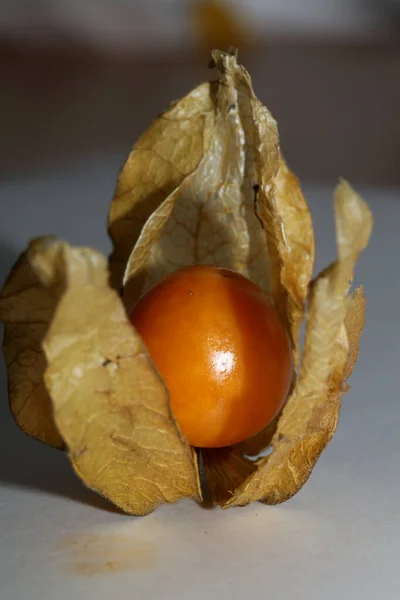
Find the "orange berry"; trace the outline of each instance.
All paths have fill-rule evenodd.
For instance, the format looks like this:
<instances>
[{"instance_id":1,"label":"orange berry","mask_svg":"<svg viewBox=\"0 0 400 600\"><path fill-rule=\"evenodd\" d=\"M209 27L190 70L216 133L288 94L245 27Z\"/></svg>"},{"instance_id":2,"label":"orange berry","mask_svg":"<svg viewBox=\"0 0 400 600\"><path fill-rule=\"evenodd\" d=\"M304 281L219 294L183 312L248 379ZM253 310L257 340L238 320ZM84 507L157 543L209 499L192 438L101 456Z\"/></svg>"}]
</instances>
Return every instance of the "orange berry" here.
<instances>
[{"instance_id":1,"label":"orange berry","mask_svg":"<svg viewBox=\"0 0 400 600\"><path fill-rule=\"evenodd\" d=\"M197 265L174 272L142 296L130 313L130 319L144 341L151 357L169 390L171 407L178 424L190 445L200 447L223 447L243 441L263 429L277 414L285 402L291 381L293 368L291 347L287 333L266 295L253 283L241 275L229 270L205 265Z\"/></svg>"}]
</instances>

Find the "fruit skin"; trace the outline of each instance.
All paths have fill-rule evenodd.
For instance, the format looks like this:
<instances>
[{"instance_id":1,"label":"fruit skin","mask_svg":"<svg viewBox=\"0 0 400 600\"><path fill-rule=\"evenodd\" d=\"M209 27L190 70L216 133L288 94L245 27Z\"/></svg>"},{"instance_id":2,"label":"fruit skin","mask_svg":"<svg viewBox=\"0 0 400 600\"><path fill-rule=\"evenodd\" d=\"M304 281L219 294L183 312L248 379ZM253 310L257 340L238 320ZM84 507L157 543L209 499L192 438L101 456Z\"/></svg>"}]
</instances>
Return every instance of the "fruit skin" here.
<instances>
[{"instance_id":1,"label":"fruit skin","mask_svg":"<svg viewBox=\"0 0 400 600\"><path fill-rule=\"evenodd\" d=\"M130 319L144 341L154 363L169 389L171 408L182 432L191 446L214 448L232 445L248 438L260 431L277 415L286 400L293 373L292 351L287 333L266 295L253 283L241 275L229 270L205 265L196 265L174 272L142 296L129 314Z\"/></svg>"}]
</instances>

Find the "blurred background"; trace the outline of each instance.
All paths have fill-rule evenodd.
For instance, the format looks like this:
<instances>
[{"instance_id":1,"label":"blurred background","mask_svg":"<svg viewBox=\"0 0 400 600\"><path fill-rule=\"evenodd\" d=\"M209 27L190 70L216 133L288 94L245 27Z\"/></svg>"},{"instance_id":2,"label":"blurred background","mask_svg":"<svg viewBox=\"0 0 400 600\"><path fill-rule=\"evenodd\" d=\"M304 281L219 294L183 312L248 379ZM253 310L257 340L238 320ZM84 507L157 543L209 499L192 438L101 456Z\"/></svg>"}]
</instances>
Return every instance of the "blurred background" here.
<instances>
[{"instance_id":1,"label":"blurred background","mask_svg":"<svg viewBox=\"0 0 400 600\"><path fill-rule=\"evenodd\" d=\"M110 154L122 161L134 141L156 115L196 84L213 76L207 68L210 48L227 49L231 45L239 47L241 60L252 74L256 93L278 119L284 155L300 178L315 181L335 180L341 174L355 183L400 184L398 160L400 153L400 2L395 0L36 0L0 0L0 66L1 72L0 117L0 176L7 179L89 155Z\"/></svg>"},{"instance_id":2,"label":"blurred background","mask_svg":"<svg viewBox=\"0 0 400 600\"><path fill-rule=\"evenodd\" d=\"M400 0L0 0L0 285L30 237L52 233L69 242L110 252L105 223L118 171L136 138L163 109L201 82L216 76L207 68L211 48L239 47L239 58L251 73L256 93L278 120L284 156L300 179L313 216L317 246L316 273L336 257L331 191L340 174L350 180L370 204L376 221L370 245L357 268L355 285L364 284L368 301L367 323L349 398L345 400L336 442L328 447L308 486L287 507L258 516L257 532L264 522L272 551L269 585L277 597L338 598L399 598L398 556L400 479L394 475L400 462L398 380L400 357L398 321L400 286L398 274L400 206ZM58 580L51 544L60 533L112 526L101 513L89 507L97 500L75 478L65 456L27 438L17 429L8 411L4 360L0 360L0 598L87 598L120 588L115 578L76 582L68 576ZM176 571L166 572L162 553L159 569L122 575L132 591L139 580L139 597L148 599L158 580L173 586L174 597L189 597L196 588L204 598L213 556L205 542L196 565L197 579L181 577L182 540L190 551L192 524L195 549L211 514L204 512L197 518L188 513L181 526L170 526L171 512L156 511L154 523L165 537L165 549L177 548ZM239 529L223 525L220 579L231 599L249 593L240 568L236 579L231 564L248 564L248 577L258 574L257 558ZM242 522L245 533L252 522L246 512ZM258 553L267 557L264 537ZM290 577L280 577L286 567L291 565ZM330 593L326 580L337 582Z\"/></svg>"}]
</instances>

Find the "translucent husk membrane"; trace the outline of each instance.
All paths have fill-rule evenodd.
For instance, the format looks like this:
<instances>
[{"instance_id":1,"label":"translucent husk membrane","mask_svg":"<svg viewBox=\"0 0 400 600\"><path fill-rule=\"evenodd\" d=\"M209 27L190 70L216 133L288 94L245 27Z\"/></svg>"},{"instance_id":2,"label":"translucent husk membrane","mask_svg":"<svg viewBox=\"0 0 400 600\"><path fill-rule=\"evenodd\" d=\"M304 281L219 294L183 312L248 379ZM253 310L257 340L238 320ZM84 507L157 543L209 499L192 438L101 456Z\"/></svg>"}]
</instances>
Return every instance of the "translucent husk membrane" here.
<instances>
[{"instance_id":1,"label":"translucent husk membrane","mask_svg":"<svg viewBox=\"0 0 400 600\"><path fill-rule=\"evenodd\" d=\"M215 51L212 58L219 80L199 86L161 115L136 143L120 173L109 215L109 231L115 248L109 262L94 249L73 247L52 237L33 240L13 268L0 296L0 316L5 326L3 350L7 364L10 404L15 420L26 433L53 446L66 449L74 469L87 486L106 497L128 513L145 515L161 503L187 498L202 499L197 453L188 446L171 414L167 390L138 335L125 315L140 294L167 274L189 264L206 263L233 269L247 276L269 295L288 331L299 368L288 400L280 416L257 436L234 447L202 452L202 461L214 502L224 507L245 505L258 499L271 505L285 501L301 488L336 429L342 396L357 357L359 340L364 322L365 300L361 288L350 294L354 267L361 251L367 246L373 220L366 203L342 180L333 194L338 258L311 282L314 259L314 238L311 218L296 177L289 170L281 154L275 119L254 95L249 75L232 54ZM307 301L306 331L301 360L297 343ZM254 459L267 446L270 450L264 458Z\"/></svg>"}]
</instances>

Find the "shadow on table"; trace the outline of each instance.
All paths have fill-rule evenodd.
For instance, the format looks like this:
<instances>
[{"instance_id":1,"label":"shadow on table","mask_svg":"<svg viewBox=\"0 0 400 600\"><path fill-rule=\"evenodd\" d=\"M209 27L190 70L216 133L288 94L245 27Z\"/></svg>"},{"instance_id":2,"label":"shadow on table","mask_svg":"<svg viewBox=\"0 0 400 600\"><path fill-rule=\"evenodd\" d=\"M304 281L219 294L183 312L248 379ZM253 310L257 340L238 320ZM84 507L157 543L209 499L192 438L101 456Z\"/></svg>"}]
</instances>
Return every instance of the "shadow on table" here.
<instances>
[{"instance_id":1,"label":"shadow on table","mask_svg":"<svg viewBox=\"0 0 400 600\"><path fill-rule=\"evenodd\" d=\"M118 511L115 507L99 496L86 489L73 472L66 456L63 452L50 448L41 443L27 437L17 426L12 419L8 406L7 383L4 361L1 356L0 363L0 487L14 487L27 488L39 490L51 495L69 498L74 501L84 503L99 509L110 511ZM16 259L16 252L5 244L0 241L0 287L4 282L10 269Z\"/></svg>"}]
</instances>

